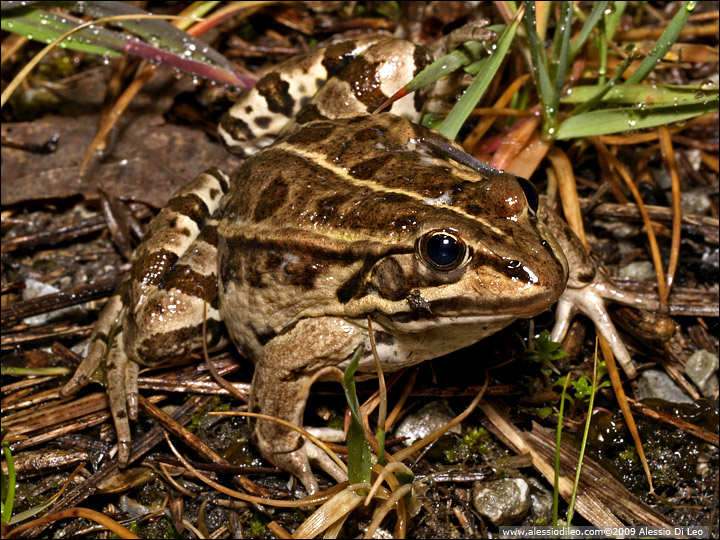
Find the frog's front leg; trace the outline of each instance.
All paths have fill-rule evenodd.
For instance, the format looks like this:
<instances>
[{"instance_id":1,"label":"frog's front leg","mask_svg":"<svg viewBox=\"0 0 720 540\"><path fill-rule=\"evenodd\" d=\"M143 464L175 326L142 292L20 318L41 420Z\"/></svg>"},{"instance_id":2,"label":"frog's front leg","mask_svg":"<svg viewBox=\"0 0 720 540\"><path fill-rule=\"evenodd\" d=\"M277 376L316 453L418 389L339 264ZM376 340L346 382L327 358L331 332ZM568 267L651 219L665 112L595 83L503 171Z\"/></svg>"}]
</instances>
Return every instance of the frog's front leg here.
<instances>
[{"instance_id":1,"label":"frog's front leg","mask_svg":"<svg viewBox=\"0 0 720 540\"><path fill-rule=\"evenodd\" d=\"M611 302L656 312L666 311L665 307L658 301L645 295L624 291L598 270L579 239L563 220L551 211L541 206L539 213L540 219L546 223L561 246L568 260L569 270L568 284L557 302L556 322L550 337L555 341L561 341L567 333L570 321L577 312L582 313L592 320L600 334L608 341L618 362L628 377L632 378L636 376L636 371L630 356L609 315L606 304Z\"/></svg>"},{"instance_id":2,"label":"frog's front leg","mask_svg":"<svg viewBox=\"0 0 720 540\"><path fill-rule=\"evenodd\" d=\"M101 314L91 337L87 355L72 378L61 391L62 396L73 394L93 379L106 383L110 407L118 438L118 462L122 466L128 462L130 446L130 431L129 420L138 418L137 379L139 365L156 366L178 359L201 346L204 306L207 302L208 342L212 343L219 335L219 320L217 293L217 223L213 218L229 185L229 178L219 169L210 169L177 192L165 207L150 224L145 238L135 253L131 275L115 292Z\"/></svg>"},{"instance_id":3,"label":"frog's front leg","mask_svg":"<svg viewBox=\"0 0 720 540\"><path fill-rule=\"evenodd\" d=\"M290 329L271 340L262 351L255 368L250 401L250 411L257 412L282 419L298 426L302 425L303 414L307 400L307 384L317 371L327 366L336 365L350 358L358 346L365 343L365 335L361 329L336 316L301 320ZM315 464L339 481L347 480L346 475L330 457L295 431L270 421L252 421L252 436L257 447L268 461L298 477L310 495L319 489L310 465Z\"/></svg>"}]
</instances>

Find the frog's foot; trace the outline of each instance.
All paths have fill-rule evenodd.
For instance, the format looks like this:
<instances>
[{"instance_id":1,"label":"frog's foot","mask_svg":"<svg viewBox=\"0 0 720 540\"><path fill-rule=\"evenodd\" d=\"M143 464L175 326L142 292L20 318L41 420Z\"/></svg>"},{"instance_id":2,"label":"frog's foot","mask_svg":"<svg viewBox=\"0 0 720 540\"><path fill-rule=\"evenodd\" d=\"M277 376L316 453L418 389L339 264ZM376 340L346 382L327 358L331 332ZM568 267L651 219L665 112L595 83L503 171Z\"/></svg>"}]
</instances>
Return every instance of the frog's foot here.
<instances>
[{"instance_id":1,"label":"frog's foot","mask_svg":"<svg viewBox=\"0 0 720 540\"><path fill-rule=\"evenodd\" d=\"M451 32L431 45L430 46L431 52L436 60L457 48L465 42L470 41L489 41L496 38L496 33L487 28L489 22L486 18L469 22Z\"/></svg>"},{"instance_id":2,"label":"frog's foot","mask_svg":"<svg viewBox=\"0 0 720 540\"><path fill-rule=\"evenodd\" d=\"M278 467L289 472L298 478L310 495L316 493L319 489L312 467L320 468L339 482L347 480L347 475L327 453L308 440L303 441L303 437L294 431L287 429L283 435L279 435L277 428L268 426L271 422L258 420L253 431L253 439L264 458ZM268 435L264 435L264 431L269 431ZM295 450L286 450L294 446Z\"/></svg>"},{"instance_id":3,"label":"frog's foot","mask_svg":"<svg viewBox=\"0 0 720 540\"><path fill-rule=\"evenodd\" d=\"M624 291L616 286L613 282L597 270L592 280L584 285L576 279L572 279L558 301L556 315L556 322L551 335L553 341L561 341L567 333L571 319L578 311L592 320L600 334L608 341L617 360L628 377L633 379L636 375L636 371L631 359L629 353L609 316L607 302L619 303L632 307L658 312L662 312L667 309L657 300L640 294Z\"/></svg>"}]
</instances>

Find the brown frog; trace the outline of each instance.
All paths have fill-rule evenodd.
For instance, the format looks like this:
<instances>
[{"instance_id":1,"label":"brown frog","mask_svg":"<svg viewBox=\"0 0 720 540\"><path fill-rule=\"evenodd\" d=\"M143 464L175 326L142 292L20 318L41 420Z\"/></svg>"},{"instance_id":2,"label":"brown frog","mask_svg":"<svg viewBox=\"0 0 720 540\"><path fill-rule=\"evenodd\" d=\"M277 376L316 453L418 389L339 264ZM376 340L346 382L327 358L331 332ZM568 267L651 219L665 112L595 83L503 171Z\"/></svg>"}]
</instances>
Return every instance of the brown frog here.
<instances>
[{"instance_id":1,"label":"brown frog","mask_svg":"<svg viewBox=\"0 0 720 540\"><path fill-rule=\"evenodd\" d=\"M178 192L156 218L135 254L131 275L103 310L85 360L62 393L76 392L104 364L110 403L118 434L120 463L128 462L130 435L128 418L137 418L137 366L154 366L183 356L202 345L203 306L207 305L208 339L212 344L223 334L223 325L240 351L256 363L249 408L301 426L307 395L300 394L313 375L327 366L345 367L359 346L363 350L359 371L373 373L367 318L371 317L382 369L388 373L468 346L521 318L533 317L559 301L559 318L553 337L559 341L575 308L591 316L628 370L633 366L606 313L603 298L652 309L658 304L618 290L600 275L567 224L541 205L531 183L504 172L475 167L454 143L417 124L419 99L411 95L395 103L389 113L369 114L432 60L424 48L396 38L366 38L339 43L287 62L258 82L229 112L219 128L222 139L232 152L251 156L230 176L211 168ZM313 462L339 480L346 475L326 454L292 430L261 420L252 424L252 437L265 458L296 475L311 493L318 488L309 463ZM107 338L118 328L111 346Z\"/></svg>"}]
</instances>

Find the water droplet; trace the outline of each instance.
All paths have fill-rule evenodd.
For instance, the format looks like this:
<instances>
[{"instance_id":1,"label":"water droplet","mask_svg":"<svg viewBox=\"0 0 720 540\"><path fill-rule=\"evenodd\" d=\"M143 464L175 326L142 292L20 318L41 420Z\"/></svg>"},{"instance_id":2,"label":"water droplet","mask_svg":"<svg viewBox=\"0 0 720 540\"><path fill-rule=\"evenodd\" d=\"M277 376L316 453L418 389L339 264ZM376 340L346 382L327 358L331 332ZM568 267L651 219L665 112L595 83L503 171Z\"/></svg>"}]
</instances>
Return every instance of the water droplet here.
<instances>
[{"instance_id":1,"label":"water droplet","mask_svg":"<svg viewBox=\"0 0 720 540\"><path fill-rule=\"evenodd\" d=\"M635 119L630 119L629 121L628 119L628 124L631 128L635 126L637 122L636 121Z\"/></svg>"}]
</instances>

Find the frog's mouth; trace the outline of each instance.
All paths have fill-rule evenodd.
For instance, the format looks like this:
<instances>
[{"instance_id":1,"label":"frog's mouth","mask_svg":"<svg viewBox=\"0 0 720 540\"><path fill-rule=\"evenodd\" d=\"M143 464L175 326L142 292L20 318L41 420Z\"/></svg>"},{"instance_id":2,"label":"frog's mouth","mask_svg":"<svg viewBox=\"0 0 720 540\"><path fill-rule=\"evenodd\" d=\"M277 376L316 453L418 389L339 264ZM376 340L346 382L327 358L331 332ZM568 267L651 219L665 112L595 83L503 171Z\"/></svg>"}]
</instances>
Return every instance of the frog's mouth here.
<instances>
[{"instance_id":1,"label":"frog's mouth","mask_svg":"<svg viewBox=\"0 0 720 540\"><path fill-rule=\"evenodd\" d=\"M382 325L404 333L415 333L426 332L430 330L446 329L449 333L466 332L474 336L481 335L475 339L480 339L501 329L518 319L517 314L467 315L444 315L420 314L416 312L395 313L391 318L380 317Z\"/></svg>"}]
</instances>

